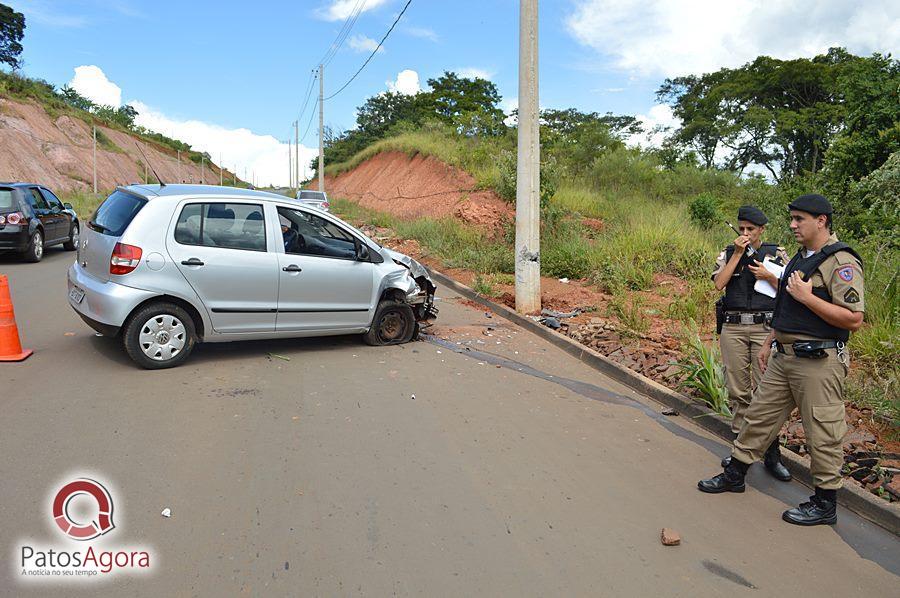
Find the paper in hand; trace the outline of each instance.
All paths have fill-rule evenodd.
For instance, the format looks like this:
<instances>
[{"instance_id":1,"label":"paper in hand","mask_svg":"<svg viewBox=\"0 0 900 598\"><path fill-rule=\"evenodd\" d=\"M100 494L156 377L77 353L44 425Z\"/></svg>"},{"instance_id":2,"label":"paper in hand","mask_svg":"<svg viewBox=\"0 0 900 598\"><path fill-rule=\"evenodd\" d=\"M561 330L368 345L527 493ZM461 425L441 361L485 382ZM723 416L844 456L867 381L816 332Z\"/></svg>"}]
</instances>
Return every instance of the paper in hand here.
<instances>
[{"instance_id":1,"label":"paper in hand","mask_svg":"<svg viewBox=\"0 0 900 598\"><path fill-rule=\"evenodd\" d=\"M771 255L767 255L762 263L766 270L773 274L780 280L780 279L786 267L775 262L774 262ZM776 295L777 290L766 280L758 279L753 287L755 291L767 296L774 298Z\"/></svg>"}]
</instances>

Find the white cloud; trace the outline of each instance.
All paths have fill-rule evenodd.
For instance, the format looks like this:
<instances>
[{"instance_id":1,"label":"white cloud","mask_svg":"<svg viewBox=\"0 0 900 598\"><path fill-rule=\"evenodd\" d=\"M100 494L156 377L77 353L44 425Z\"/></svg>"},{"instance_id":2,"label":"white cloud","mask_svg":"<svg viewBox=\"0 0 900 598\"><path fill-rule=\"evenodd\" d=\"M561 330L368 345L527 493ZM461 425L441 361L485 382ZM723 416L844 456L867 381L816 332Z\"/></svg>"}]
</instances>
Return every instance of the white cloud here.
<instances>
[{"instance_id":1,"label":"white cloud","mask_svg":"<svg viewBox=\"0 0 900 598\"><path fill-rule=\"evenodd\" d=\"M75 75L67 85L96 104L117 107L121 106L121 88L109 80L101 69L94 65L83 65L75 68Z\"/></svg>"},{"instance_id":2,"label":"white cloud","mask_svg":"<svg viewBox=\"0 0 900 598\"><path fill-rule=\"evenodd\" d=\"M359 52L365 52L372 53L378 46L378 42L364 35L353 35L348 41L350 48ZM379 52L384 52L384 47L378 49Z\"/></svg>"},{"instance_id":3,"label":"white cloud","mask_svg":"<svg viewBox=\"0 0 900 598\"><path fill-rule=\"evenodd\" d=\"M333 21L344 20L352 14L361 0L332 0L329 4L316 10L316 15L320 18L329 21ZM361 13L367 12L387 3L389 0L367 0L361 9Z\"/></svg>"},{"instance_id":4,"label":"white cloud","mask_svg":"<svg viewBox=\"0 0 900 598\"><path fill-rule=\"evenodd\" d=\"M615 67L645 76L675 76L708 72L724 67L736 67L762 54L784 59L814 56L833 46L843 46L858 54L895 51L900 47L900 3L893 0L871 0L864 2L848 2L844 0L796 0L788 2L765 2L761 0L695 0L689 3L679 0L578 0L575 10L566 20L567 29L575 39L606 57L610 57Z\"/></svg>"},{"instance_id":5,"label":"white cloud","mask_svg":"<svg viewBox=\"0 0 900 598\"><path fill-rule=\"evenodd\" d=\"M417 72L408 68L398 73L396 80L387 82L388 89L392 92L398 92L407 95L415 95L421 91L419 76Z\"/></svg>"},{"instance_id":6,"label":"white cloud","mask_svg":"<svg viewBox=\"0 0 900 598\"><path fill-rule=\"evenodd\" d=\"M663 104L657 104L650 108L647 115L640 114L636 117L643 127L644 133L632 135L625 141L631 146L638 146L643 148L660 147L668 134L682 123L675 117L670 106Z\"/></svg>"},{"instance_id":7,"label":"white cloud","mask_svg":"<svg viewBox=\"0 0 900 598\"><path fill-rule=\"evenodd\" d=\"M476 67L463 67L455 70L456 74L462 77L471 79L478 78L489 80L496 74L492 71Z\"/></svg>"},{"instance_id":8,"label":"white cloud","mask_svg":"<svg viewBox=\"0 0 900 598\"><path fill-rule=\"evenodd\" d=\"M506 116L504 123L508 126L515 126L517 123L517 117L512 114L518 107L518 97L513 98L502 99L499 106Z\"/></svg>"},{"instance_id":9,"label":"white cloud","mask_svg":"<svg viewBox=\"0 0 900 598\"><path fill-rule=\"evenodd\" d=\"M431 29L423 27L405 27L403 32L411 36L426 39L433 42L439 42L439 37L437 33Z\"/></svg>"},{"instance_id":10,"label":"white cloud","mask_svg":"<svg viewBox=\"0 0 900 598\"><path fill-rule=\"evenodd\" d=\"M137 110L136 124L190 144L194 150L207 152L218 165L221 156L222 167L231 170L236 169L239 177L255 175L258 186L272 185L287 186L289 182L287 165L288 157L288 145L269 135L258 135L246 128L228 129L218 125L197 120L180 120L171 118L138 101L131 101L131 105ZM310 160L319 153L317 148L308 148L300 144L300 165L302 178L307 178L312 174L309 166Z\"/></svg>"}]
</instances>

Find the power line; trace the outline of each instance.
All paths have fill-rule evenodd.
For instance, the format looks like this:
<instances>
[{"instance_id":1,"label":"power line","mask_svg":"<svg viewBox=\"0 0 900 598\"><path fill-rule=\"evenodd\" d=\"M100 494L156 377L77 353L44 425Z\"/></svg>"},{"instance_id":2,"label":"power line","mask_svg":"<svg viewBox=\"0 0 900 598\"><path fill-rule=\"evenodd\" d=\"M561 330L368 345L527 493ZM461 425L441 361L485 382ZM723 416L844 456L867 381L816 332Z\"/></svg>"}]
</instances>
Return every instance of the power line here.
<instances>
[{"instance_id":1,"label":"power line","mask_svg":"<svg viewBox=\"0 0 900 598\"><path fill-rule=\"evenodd\" d=\"M413 0L407 0L406 4L397 17L389 29L378 44L374 50L354 75L336 92L324 99L329 100L335 97L339 94L357 77L376 54L395 27Z\"/></svg>"},{"instance_id":2,"label":"power line","mask_svg":"<svg viewBox=\"0 0 900 598\"><path fill-rule=\"evenodd\" d=\"M318 74L313 70L310 74L310 78L306 95L304 102L301 107L300 111L297 118L298 121L301 120L304 114L313 90L314 88L314 84L318 76Z\"/></svg>"},{"instance_id":3,"label":"power line","mask_svg":"<svg viewBox=\"0 0 900 598\"><path fill-rule=\"evenodd\" d=\"M349 35L350 32L358 19L367 0L357 0L356 4L347 18L338 34L325 54L319 62L321 64L328 65Z\"/></svg>"},{"instance_id":4,"label":"power line","mask_svg":"<svg viewBox=\"0 0 900 598\"><path fill-rule=\"evenodd\" d=\"M313 120L316 114L316 110L315 110L318 105L318 98L313 107L309 121L306 129L301 139L302 143L305 139L311 126Z\"/></svg>"}]
</instances>

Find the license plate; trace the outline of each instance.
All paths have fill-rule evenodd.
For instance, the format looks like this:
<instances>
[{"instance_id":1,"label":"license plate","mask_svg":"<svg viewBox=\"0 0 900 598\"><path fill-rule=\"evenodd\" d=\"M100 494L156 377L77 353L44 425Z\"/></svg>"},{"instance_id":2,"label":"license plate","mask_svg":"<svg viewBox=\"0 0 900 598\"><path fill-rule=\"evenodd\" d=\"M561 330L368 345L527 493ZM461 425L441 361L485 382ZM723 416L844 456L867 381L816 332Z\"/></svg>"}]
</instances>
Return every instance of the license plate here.
<instances>
[{"instance_id":1,"label":"license plate","mask_svg":"<svg viewBox=\"0 0 900 598\"><path fill-rule=\"evenodd\" d=\"M69 297L75 304L79 304L84 298L85 292L77 287L73 287L69 293Z\"/></svg>"}]
</instances>

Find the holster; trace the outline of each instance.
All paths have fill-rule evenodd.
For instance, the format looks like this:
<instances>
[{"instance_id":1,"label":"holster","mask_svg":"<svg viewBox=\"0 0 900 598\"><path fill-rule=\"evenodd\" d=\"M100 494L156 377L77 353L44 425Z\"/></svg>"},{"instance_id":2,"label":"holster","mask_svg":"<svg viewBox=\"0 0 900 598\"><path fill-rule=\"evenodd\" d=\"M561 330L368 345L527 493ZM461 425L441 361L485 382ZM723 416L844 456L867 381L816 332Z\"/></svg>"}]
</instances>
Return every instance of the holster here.
<instances>
[{"instance_id":1,"label":"holster","mask_svg":"<svg viewBox=\"0 0 900 598\"><path fill-rule=\"evenodd\" d=\"M715 304L716 328L716 333L720 335L722 330L725 319L725 308L724 297L720 297Z\"/></svg>"}]
</instances>

